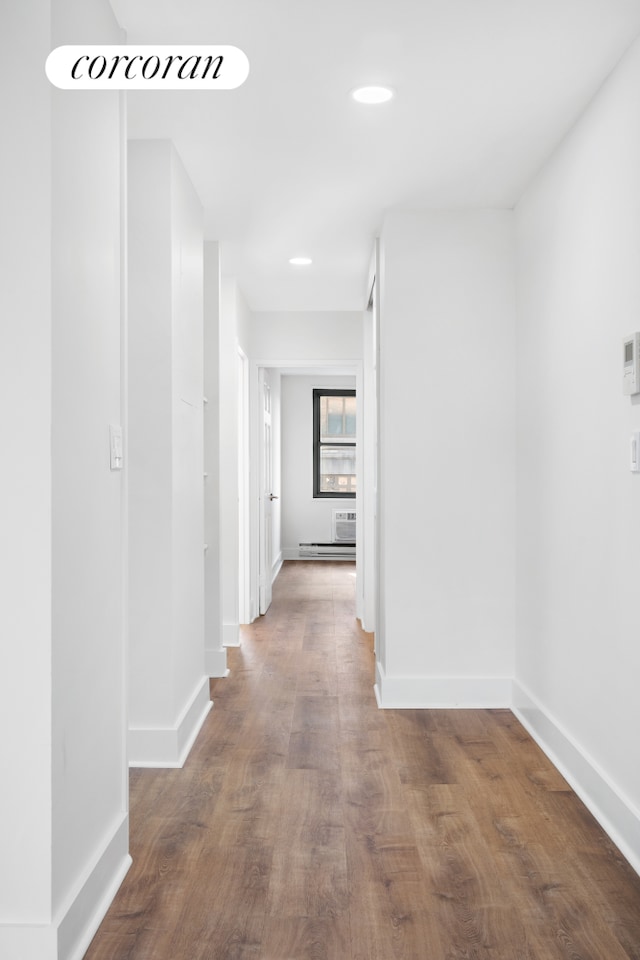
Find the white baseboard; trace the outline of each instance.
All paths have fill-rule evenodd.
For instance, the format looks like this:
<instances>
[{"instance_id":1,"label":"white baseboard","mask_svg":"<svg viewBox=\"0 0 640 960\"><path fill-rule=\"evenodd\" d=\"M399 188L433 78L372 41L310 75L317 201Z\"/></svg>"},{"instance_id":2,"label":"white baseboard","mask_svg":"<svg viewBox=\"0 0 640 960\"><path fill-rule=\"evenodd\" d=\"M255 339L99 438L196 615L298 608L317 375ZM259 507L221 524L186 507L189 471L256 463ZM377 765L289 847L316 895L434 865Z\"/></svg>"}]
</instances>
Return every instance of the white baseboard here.
<instances>
[{"instance_id":1,"label":"white baseboard","mask_svg":"<svg viewBox=\"0 0 640 960\"><path fill-rule=\"evenodd\" d=\"M216 678L228 676L226 647L219 650L209 649L205 650L205 671L210 678Z\"/></svg>"},{"instance_id":2,"label":"white baseboard","mask_svg":"<svg viewBox=\"0 0 640 960\"><path fill-rule=\"evenodd\" d=\"M375 693L379 708L388 709L503 708L511 706L512 678L494 677L437 677L415 676L387 676L381 664L376 661L376 674Z\"/></svg>"},{"instance_id":3,"label":"white baseboard","mask_svg":"<svg viewBox=\"0 0 640 960\"><path fill-rule=\"evenodd\" d=\"M235 622L231 623L223 623L222 628L222 643L223 647L236 647L240 646L239 623Z\"/></svg>"},{"instance_id":4,"label":"white baseboard","mask_svg":"<svg viewBox=\"0 0 640 960\"><path fill-rule=\"evenodd\" d=\"M356 555L337 556L339 555L324 556L320 555L316 556L301 556L299 547L294 548L283 548L282 553L282 557L283 561L290 560L294 560L302 562L330 560L334 561L341 560L353 562Z\"/></svg>"},{"instance_id":5,"label":"white baseboard","mask_svg":"<svg viewBox=\"0 0 640 960\"><path fill-rule=\"evenodd\" d=\"M361 629L365 632L370 633L375 633L373 628L373 624L370 626L366 623L363 615L361 615L357 618L360 620Z\"/></svg>"},{"instance_id":6,"label":"white baseboard","mask_svg":"<svg viewBox=\"0 0 640 960\"><path fill-rule=\"evenodd\" d=\"M128 849L128 814L124 813L100 852L78 883L77 888L51 924L40 924L0 925L0 956L18 960L81 960L89 946L132 862Z\"/></svg>"},{"instance_id":7,"label":"white baseboard","mask_svg":"<svg viewBox=\"0 0 640 960\"><path fill-rule=\"evenodd\" d=\"M523 685L514 680L512 704L513 712L577 794L635 870L640 874L640 812L622 794L598 765L561 725L533 696Z\"/></svg>"},{"instance_id":8,"label":"white baseboard","mask_svg":"<svg viewBox=\"0 0 640 960\"><path fill-rule=\"evenodd\" d=\"M128 741L129 753L129 766L134 767L175 768L182 767L208 713L213 705L210 699L209 676L204 676L198 683L194 692L185 705L175 725L168 727L146 728L130 728Z\"/></svg>"},{"instance_id":9,"label":"white baseboard","mask_svg":"<svg viewBox=\"0 0 640 960\"><path fill-rule=\"evenodd\" d=\"M271 580L272 584L273 584L282 567L283 563L283 552L281 551L272 566L272 576Z\"/></svg>"},{"instance_id":10,"label":"white baseboard","mask_svg":"<svg viewBox=\"0 0 640 960\"><path fill-rule=\"evenodd\" d=\"M57 929L51 924L32 924L24 923L19 925L9 924L0 924L0 957L18 960L60 960L58 952L57 935Z\"/></svg>"},{"instance_id":11,"label":"white baseboard","mask_svg":"<svg viewBox=\"0 0 640 960\"><path fill-rule=\"evenodd\" d=\"M128 813L123 815L119 824L115 830L70 903L63 912L62 918L58 924L58 947L60 960L81 960L105 915L132 862L128 852L129 838L129 822Z\"/></svg>"}]
</instances>

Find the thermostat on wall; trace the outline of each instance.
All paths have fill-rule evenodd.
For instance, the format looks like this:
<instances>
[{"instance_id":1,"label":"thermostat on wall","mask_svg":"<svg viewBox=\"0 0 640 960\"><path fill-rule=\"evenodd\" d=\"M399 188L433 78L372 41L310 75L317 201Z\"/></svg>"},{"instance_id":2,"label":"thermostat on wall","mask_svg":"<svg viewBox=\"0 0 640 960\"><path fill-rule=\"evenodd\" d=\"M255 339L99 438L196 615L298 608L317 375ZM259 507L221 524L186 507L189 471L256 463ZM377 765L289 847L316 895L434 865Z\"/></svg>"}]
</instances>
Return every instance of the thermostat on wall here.
<instances>
[{"instance_id":1,"label":"thermostat on wall","mask_svg":"<svg viewBox=\"0 0 640 960\"><path fill-rule=\"evenodd\" d=\"M623 338L623 391L625 395L634 395L640 392L640 331Z\"/></svg>"}]
</instances>

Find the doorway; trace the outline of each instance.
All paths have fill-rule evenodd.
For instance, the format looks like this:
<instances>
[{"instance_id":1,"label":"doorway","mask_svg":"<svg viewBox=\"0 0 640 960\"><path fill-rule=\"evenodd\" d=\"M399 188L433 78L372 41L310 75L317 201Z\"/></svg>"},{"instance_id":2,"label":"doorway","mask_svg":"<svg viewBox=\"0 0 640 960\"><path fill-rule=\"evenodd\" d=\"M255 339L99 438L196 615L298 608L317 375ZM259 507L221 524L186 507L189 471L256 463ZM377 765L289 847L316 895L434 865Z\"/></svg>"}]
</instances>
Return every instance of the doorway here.
<instances>
[{"instance_id":1,"label":"doorway","mask_svg":"<svg viewBox=\"0 0 640 960\"><path fill-rule=\"evenodd\" d=\"M368 399L365 395L363 365L361 361L342 365L332 362L309 365L308 361L293 362L288 360L281 364L253 362L250 366L248 391L251 429L249 484L250 563L248 596L245 607L256 617L267 609L271 588L283 561L300 558L300 541L329 541L332 536L332 512L342 501L313 501L313 445L312 441L313 387L335 386L336 378L355 386L357 399L356 465L357 497L346 502L348 509L362 512L369 501L364 497L364 488L371 482L364 469L367 441L364 426ZM364 545L365 520L362 515L358 517L358 528L363 534L356 537L356 614L367 630L373 628L364 622L365 584L374 580L364 575L368 567L373 568L374 558ZM308 423L308 438L293 452L287 433L290 419ZM308 393L308 404L302 398L305 387ZM369 607L373 610L374 602L370 599Z\"/></svg>"}]
</instances>

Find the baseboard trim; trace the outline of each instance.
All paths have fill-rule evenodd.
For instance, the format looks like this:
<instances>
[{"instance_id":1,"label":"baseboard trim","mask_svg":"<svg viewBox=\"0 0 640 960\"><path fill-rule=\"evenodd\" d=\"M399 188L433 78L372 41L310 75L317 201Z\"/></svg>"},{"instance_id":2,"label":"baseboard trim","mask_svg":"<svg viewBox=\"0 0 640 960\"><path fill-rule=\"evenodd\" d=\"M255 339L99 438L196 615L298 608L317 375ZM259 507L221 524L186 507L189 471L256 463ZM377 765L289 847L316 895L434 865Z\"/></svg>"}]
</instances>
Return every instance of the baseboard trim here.
<instances>
[{"instance_id":1,"label":"baseboard trim","mask_svg":"<svg viewBox=\"0 0 640 960\"><path fill-rule=\"evenodd\" d=\"M0 956L20 960L29 960L36 957L40 960L82 960L115 895L132 863L128 850L129 832L128 814L124 812L96 858L80 879L74 891L51 924L0 924Z\"/></svg>"},{"instance_id":2,"label":"baseboard trim","mask_svg":"<svg viewBox=\"0 0 640 960\"><path fill-rule=\"evenodd\" d=\"M219 650L205 650L205 671L210 678L218 678L228 676L229 672L227 665L227 656L226 647Z\"/></svg>"},{"instance_id":3,"label":"baseboard trim","mask_svg":"<svg viewBox=\"0 0 640 960\"><path fill-rule=\"evenodd\" d=\"M567 781L636 872L640 874L640 812L623 795L599 766L562 726L521 683L513 681L512 710L536 742Z\"/></svg>"},{"instance_id":4,"label":"baseboard trim","mask_svg":"<svg viewBox=\"0 0 640 960\"><path fill-rule=\"evenodd\" d=\"M222 643L223 647L236 647L240 646L239 623L235 622L231 623L223 623L222 628Z\"/></svg>"},{"instance_id":5,"label":"baseboard trim","mask_svg":"<svg viewBox=\"0 0 640 960\"><path fill-rule=\"evenodd\" d=\"M168 727L146 728L129 728L129 767L178 768L183 766L208 713L213 705L210 697L209 676L204 676L198 683L194 692L185 705L175 725Z\"/></svg>"},{"instance_id":6,"label":"baseboard trim","mask_svg":"<svg viewBox=\"0 0 640 960\"><path fill-rule=\"evenodd\" d=\"M378 706L383 709L461 709L511 708L512 679L504 677L438 677L416 676L387 676L381 663L376 660L376 674L375 693Z\"/></svg>"},{"instance_id":7,"label":"baseboard trim","mask_svg":"<svg viewBox=\"0 0 640 960\"><path fill-rule=\"evenodd\" d=\"M24 924L0 924L0 957L12 958L12 960L31 960L36 957L40 960L59 960L57 940L57 929L51 924Z\"/></svg>"},{"instance_id":8,"label":"baseboard trim","mask_svg":"<svg viewBox=\"0 0 640 960\"><path fill-rule=\"evenodd\" d=\"M281 551L272 566L272 576L271 578L272 586L282 567L283 563L283 552Z\"/></svg>"},{"instance_id":9,"label":"baseboard trim","mask_svg":"<svg viewBox=\"0 0 640 960\"><path fill-rule=\"evenodd\" d=\"M282 552L283 561L292 560L302 562L345 561L353 563L356 559L355 554L349 555L335 555L325 556L321 555L313 556L301 556L300 552L300 548L284 548Z\"/></svg>"},{"instance_id":10,"label":"baseboard trim","mask_svg":"<svg viewBox=\"0 0 640 960\"><path fill-rule=\"evenodd\" d=\"M127 812L122 818L77 891L63 912L58 924L58 953L60 960L80 960L85 954L116 893L132 863L128 850L129 842L129 818Z\"/></svg>"}]
</instances>

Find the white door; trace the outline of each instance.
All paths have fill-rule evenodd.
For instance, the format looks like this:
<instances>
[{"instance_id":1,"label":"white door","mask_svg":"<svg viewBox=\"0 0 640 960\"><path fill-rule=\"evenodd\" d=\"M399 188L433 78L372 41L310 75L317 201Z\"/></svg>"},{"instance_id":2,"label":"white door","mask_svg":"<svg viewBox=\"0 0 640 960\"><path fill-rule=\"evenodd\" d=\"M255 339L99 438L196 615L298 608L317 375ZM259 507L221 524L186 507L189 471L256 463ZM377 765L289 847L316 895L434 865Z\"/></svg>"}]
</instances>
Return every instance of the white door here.
<instances>
[{"instance_id":1,"label":"white door","mask_svg":"<svg viewBox=\"0 0 640 960\"><path fill-rule=\"evenodd\" d=\"M262 429L260 459L261 463L260 476L260 515L259 586L259 614L265 614L271 604L272 596L273 537L272 502L277 498L273 491L273 469L271 388L268 371L261 367L259 374L259 391L262 409L261 422Z\"/></svg>"}]
</instances>

